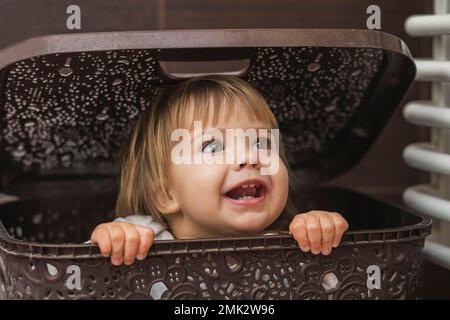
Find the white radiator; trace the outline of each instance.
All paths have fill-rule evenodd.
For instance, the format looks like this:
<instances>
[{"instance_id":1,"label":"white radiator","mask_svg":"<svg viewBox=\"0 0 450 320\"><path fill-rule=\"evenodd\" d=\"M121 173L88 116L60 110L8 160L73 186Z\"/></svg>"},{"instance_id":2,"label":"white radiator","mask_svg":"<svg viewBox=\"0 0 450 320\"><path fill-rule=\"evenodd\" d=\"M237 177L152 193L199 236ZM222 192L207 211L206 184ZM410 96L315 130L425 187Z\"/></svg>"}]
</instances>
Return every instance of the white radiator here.
<instances>
[{"instance_id":1,"label":"white radiator","mask_svg":"<svg viewBox=\"0 0 450 320\"><path fill-rule=\"evenodd\" d=\"M411 123L431 128L431 141L412 144L406 147L403 153L404 160L412 167L430 172L430 184L411 186L404 191L403 198L405 203L412 208L433 218L433 225L432 234L426 241L424 252L425 258L450 270L450 13L450 0L434 0L434 15L415 15L408 18L405 23L405 29L410 36L433 36L433 57L428 59L416 59L417 72L416 81L432 81L432 92L431 101L414 101L407 104L404 109L404 117Z\"/></svg>"}]
</instances>

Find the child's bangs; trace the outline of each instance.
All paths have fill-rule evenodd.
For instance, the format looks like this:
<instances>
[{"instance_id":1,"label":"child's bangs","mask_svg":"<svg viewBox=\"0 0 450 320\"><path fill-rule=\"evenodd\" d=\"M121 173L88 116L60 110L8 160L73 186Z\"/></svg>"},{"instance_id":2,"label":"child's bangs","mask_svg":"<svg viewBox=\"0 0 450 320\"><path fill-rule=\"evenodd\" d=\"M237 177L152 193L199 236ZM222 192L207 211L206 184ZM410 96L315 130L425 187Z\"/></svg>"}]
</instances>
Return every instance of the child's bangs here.
<instances>
[{"instance_id":1,"label":"child's bangs","mask_svg":"<svg viewBox=\"0 0 450 320\"><path fill-rule=\"evenodd\" d=\"M233 116L246 114L252 122L265 124L268 128L277 128L277 122L266 102L255 92L246 88L239 88L240 90L233 88L218 86L208 86L207 84L203 90L196 90L191 94L179 100L178 104L174 111L174 118L172 123L175 128L184 128L192 131L194 125L194 121L201 121L202 127L218 127L220 123L226 122Z\"/></svg>"}]
</instances>

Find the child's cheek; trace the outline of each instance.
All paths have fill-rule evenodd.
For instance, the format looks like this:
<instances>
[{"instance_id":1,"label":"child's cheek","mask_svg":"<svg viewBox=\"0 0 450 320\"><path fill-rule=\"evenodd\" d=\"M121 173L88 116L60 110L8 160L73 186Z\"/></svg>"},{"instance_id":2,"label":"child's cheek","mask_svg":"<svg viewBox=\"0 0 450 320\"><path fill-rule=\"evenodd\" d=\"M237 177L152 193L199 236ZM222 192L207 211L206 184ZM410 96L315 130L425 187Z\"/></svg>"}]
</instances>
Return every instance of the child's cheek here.
<instances>
[{"instance_id":1,"label":"child's cheek","mask_svg":"<svg viewBox=\"0 0 450 320\"><path fill-rule=\"evenodd\" d=\"M221 188L224 177L224 170L221 170L220 166L214 165L193 165L186 169L189 170L190 181L185 181L188 191L189 189L189 196L196 198L202 199L202 201L207 200L211 200L216 198L221 195Z\"/></svg>"},{"instance_id":2,"label":"child's cheek","mask_svg":"<svg viewBox=\"0 0 450 320\"><path fill-rule=\"evenodd\" d=\"M278 172L271 177L272 181L272 191L274 198L273 200L276 205L275 211L280 212L284 209L287 202L289 190L289 181L288 172L286 166L281 162Z\"/></svg>"}]
</instances>

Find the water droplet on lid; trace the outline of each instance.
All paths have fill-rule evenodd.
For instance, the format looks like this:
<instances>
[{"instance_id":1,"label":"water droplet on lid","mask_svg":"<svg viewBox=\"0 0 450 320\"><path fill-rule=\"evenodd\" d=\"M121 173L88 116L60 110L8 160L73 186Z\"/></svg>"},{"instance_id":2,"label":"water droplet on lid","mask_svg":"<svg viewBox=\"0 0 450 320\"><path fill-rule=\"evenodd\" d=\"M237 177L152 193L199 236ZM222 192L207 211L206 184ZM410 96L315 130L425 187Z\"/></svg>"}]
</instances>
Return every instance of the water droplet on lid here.
<instances>
[{"instance_id":1,"label":"water droplet on lid","mask_svg":"<svg viewBox=\"0 0 450 320\"><path fill-rule=\"evenodd\" d=\"M122 79L118 78L114 80L112 84L114 86L120 85L123 81Z\"/></svg>"},{"instance_id":2,"label":"water droplet on lid","mask_svg":"<svg viewBox=\"0 0 450 320\"><path fill-rule=\"evenodd\" d=\"M364 128L357 128L359 127L355 128L352 131L355 135L361 138L367 137L368 133L367 132Z\"/></svg>"},{"instance_id":3,"label":"water droplet on lid","mask_svg":"<svg viewBox=\"0 0 450 320\"><path fill-rule=\"evenodd\" d=\"M355 70L357 71L353 71L351 74L351 76L355 76L359 75L362 71L363 70Z\"/></svg>"},{"instance_id":4,"label":"water droplet on lid","mask_svg":"<svg viewBox=\"0 0 450 320\"><path fill-rule=\"evenodd\" d=\"M334 98L333 100L330 104L325 107L325 111L327 112L331 112L335 110L337 107L337 103L339 99L339 97Z\"/></svg>"},{"instance_id":5,"label":"water droplet on lid","mask_svg":"<svg viewBox=\"0 0 450 320\"><path fill-rule=\"evenodd\" d=\"M311 63L307 66L307 70L310 72L315 72L319 70L320 68L320 64L315 62L312 63Z\"/></svg>"},{"instance_id":6,"label":"water droplet on lid","mask_svg":"<svg viewBox=\"0 0 450 320\"><path fill-rule=\"evenodd\" d=\"M54 151L54 147L55 146L51 145L47 147L45 151L45 155L46 153L47 155L53 152Z\"/></svg>"},{"instance_id":7,"label":"water droplet on lid","mask_svg":"<svg viewBox=\"0 0 450 320\"><path fill-rule=\"evenodd\" d=\"M70 163L71 159L71 155L69 154L65 154L60 157L61 163L64 166L68 166Z\"/></svg>"},{"instance_id":8,"label":"water droplet on lid","mask_svg":"<svg viewBox=\"0 0 450 320\"><path fill-rule=\"evenodd\" d=\"M24 149L23 145L19 145L16 150L15 149L12 153L15 158L20 158L24 156L26 152Z\"/></svg>"},{"instance_id":9,"label":"water droplet on lid","mask_svg":"<svg viewBox=\"0 0 450 320\"><path fill-rule=\"evenodd\" d=\"M129 65L129 61L126 59L121 59L117 61L119 62L118 63L126 65Z\"/></svg>"},{"instance_id":10,"label":"water droplet on lid","mask_svg":"<svg viewBox=\"0 0 450 320\"><path fill-rule=\"evenodd\" d=\"M334 111L337 107L335 104L331 104L327 106L326 105L325 110L326 112L330 112Z\"/></svg>"},{"instance_id":11,"label":"water droplet on lid","mask_svg":"<svg viewBox=\"0 0 450 320\"><path fill-rule=\"evenodd\" d=\"M109 115L104 111L102 111L102 112L96 115L96 119L100 121L104 121L104 120L108 119Z\"/></svg>"}]
</instances>

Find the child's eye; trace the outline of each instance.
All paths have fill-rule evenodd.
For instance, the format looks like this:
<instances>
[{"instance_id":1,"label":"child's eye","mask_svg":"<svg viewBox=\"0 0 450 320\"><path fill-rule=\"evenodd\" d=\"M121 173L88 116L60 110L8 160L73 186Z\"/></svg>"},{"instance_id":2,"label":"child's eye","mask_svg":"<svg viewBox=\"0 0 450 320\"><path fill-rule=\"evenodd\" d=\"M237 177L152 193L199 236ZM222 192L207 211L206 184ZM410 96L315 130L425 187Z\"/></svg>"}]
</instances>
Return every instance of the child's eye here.
<instances>
[{"instance_id":1,"label":"child's eye","mask_svg":"<svg viewBox=\"0 0 450 320\"><path fill-rule=\"evenodd\" d=\"M264 137L260 137L256 140L255 145L257 149L270 149L271 145L270 139Z\"/></svg>"},{"instance_id":2,"label":"child's eye","mask_svg":"<svg viewBox=\"0 0 450 320\"><path fill-rule=\"evenodd\" d=\"M222 142L218 140L213 140L205 143L202 147L202 152L211 153L219 152L224 150L224 147Z\"/></svg>"}]
</instances>

